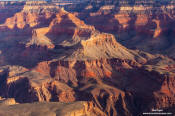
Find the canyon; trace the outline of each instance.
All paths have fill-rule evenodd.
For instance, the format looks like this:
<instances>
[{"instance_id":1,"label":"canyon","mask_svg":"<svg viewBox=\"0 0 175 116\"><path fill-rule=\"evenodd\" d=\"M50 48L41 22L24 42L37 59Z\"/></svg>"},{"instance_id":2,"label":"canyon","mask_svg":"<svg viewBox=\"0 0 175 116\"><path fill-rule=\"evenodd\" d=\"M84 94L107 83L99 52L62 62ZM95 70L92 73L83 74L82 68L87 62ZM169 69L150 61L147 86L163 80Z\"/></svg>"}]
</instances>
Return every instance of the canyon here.
<instances>
[{"instance_id":1,"label":"canyon","mask_svg":"<svg viewBox=\"0 0 175 116\"><path fill-rule=\"evenodd\" d=\"M141 115L145 112L152 112L152 109L161 109L165 112L169 112L173 115L175 111L175 63L173 47L175 46L174 41L174 6L169 3L165 6L155 6L149 5L145 6L129 4L125 5L111 0L107 2L102 0L98 1L87 1L79 3L66 5L63 9L56 5L56 2L39 1L5 2L1 2L0 36L0 115L5 116L10 116L15 113L16 116L23 116L26 111L26 116L123 116L134 116ZM15 11L11 6L16 6ZM156 11L152 9L159 8Z\"/></svg>"}]
</instances>

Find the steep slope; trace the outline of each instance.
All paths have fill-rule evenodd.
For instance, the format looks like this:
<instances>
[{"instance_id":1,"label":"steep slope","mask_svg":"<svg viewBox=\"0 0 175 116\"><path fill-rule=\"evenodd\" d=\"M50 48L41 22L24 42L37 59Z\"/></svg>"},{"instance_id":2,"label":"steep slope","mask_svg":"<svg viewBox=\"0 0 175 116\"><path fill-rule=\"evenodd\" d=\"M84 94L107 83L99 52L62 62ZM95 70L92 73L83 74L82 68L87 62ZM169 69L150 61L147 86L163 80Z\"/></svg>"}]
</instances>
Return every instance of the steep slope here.
<instances>
[{"instance_id":1,"label":"steep slope","mask_svg":"<svg viewBox=\"0 0 175 116\"><path fill-rule=\"evenodd\" d=\"M7 18L4 25L11 29L16 28L20 29L24 29L27 26L31 27L38 26L39 24L43 26L46 25L48 25L50 21L49 20L54 17L54 12L56 12L59 8L56 6L51 4L47 4L47 2L41 1L42 2L29 1L24 4L26 5L24 5L22 10L14 15L13 17Z\"/></svg>"},{"instance_id":2,"label":"steep slope","mask_svg":"<svg viewBox=\"0 0 175 116\"><path fill-rule=\"evenodd\" d=\"M95 31L94 27L84 24L84 22L80 20L72 14L67 12L63 10L59 11L61 12L58 12L55 19L53 19L48 28L48 32L44 33L43 34L44 35L48 37L55 45L72 46L72 44L76 44L78 42L82 39L86 39L93 31ZM42 34L42 33L40 31L39 33Z\"/></svg>"}]
</instances>

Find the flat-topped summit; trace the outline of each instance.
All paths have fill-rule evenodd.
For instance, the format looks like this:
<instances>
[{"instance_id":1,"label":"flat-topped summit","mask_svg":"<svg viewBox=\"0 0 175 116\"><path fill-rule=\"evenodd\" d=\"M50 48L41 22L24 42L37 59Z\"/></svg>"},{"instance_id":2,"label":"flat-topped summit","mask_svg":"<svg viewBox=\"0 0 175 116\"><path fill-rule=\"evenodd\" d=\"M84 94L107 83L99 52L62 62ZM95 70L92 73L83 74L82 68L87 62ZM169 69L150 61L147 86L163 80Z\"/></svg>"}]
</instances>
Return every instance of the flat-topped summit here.
<instances>
[{"instance_id":1,"label":"flat-topped summit","mask_svg":"<svg viewBox=\"0 0 175 116\"><path fill-rule=\"evenodd\" d=\"M47 1L42 0L44 1L29 1L31 0L27 1L26 2L24 6L23 11L35 11L33 12L37 11L46 10L57 11L55 10L59 8L59 7Z\"/></svg>"}]
</instances>

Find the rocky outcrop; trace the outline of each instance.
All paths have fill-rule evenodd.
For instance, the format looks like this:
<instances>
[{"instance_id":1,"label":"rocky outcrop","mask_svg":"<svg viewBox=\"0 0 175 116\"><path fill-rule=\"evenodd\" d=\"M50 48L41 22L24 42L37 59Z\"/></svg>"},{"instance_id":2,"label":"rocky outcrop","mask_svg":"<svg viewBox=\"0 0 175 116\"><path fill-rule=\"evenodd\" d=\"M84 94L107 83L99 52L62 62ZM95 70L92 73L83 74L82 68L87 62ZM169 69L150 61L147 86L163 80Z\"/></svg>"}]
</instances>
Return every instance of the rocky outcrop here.
<instances>
[{"instance_id":1,"label":"rocky outcrop","mask_svg":"<svg viewBox=\"0 0 175 116\"><path fill-rule=\"evenodd\" d=\"M95 116L97 112L94 112L94 108L92 103L90 102L81 102L67 103L55 103L43 102L43 103L19 104L10 106L1 104L1 108L0 113L2 115L11 116L15 111L15 115L37 116L53 116L57 115L62 116L80 116L84 115L89 116ZM97 114L98 116L100 113Z\"/></svg>"},{"instance_id":2,"label":"rocky outcrop","mask_svg":"<svg viewBox=\"0 0 175 116\"><path fill-rule=\"evenodd\" d=\"M14 98L6 98L8 99L4 98L1 98L0 101L1 106L2 104L5 105L13 105L18 104L18 102L17 104Z\"/></svg>"},{"instance_id":3,"label":"rocky outcrop","mask_svg":"<svg viewBox=\"0 0 175 116\"><path fill-rule=\"evenodd\" d=\"M8 18L6 19L5 24L8 28L12 29L16 28L23 29L27 27L27 26L32 27L39 25L44 25L42 26L49 24L49 20L51 20L54 16L54 14L53 13L48 11L49 12L40 13L40 14L37 12L27 12L23 11L18 13L17 13L13 16L15 17Z\"/></svg>"}]
</instances>

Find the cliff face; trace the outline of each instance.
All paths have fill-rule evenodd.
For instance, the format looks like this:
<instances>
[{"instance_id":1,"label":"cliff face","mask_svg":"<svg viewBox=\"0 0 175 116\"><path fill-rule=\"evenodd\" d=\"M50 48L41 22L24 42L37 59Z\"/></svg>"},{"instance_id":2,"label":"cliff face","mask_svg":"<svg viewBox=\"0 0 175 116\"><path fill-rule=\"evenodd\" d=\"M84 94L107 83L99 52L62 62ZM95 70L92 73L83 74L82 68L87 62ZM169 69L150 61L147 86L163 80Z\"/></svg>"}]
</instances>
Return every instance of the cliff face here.
<instances>
[{"instance_id":1,"label":"cliff face","mask_svg":"<svg viewBox=\"0 0 175 116\"><path fill-rule=\"evenodd\" d=\"M20 104L9 106L0 105L0 114L4 115L4 110L8 110L7 116L14 112L25 111L30 107L34 108L27 112L30 115L58 115L69 116L73 115L106 116L135 116L152 110L152 108L158 108L168 110L174 107L175 95L175 87L174 83L175 69L175 61L169 57L158 54L153 55L142 51L129 49L123 46L119 43L120 39L111 34L105 33L112 29L114 34L115 29L122 34L122 30L132 29L136 29L138 33L142 35L143 33L154 36L154 40L162 32L161 28L162 24L159 19L148 18L146 14L140 14L136 15L117 13L111 14L107 11L103 12L100 10L108 9L113 9L113 6L104 6L95 13L88 12L91 17L85 18L85 22L79 19L81 12L77 15L58 8L53 6L46 6L45 2L38 3L31 8L28 2L25 6L23 10L6 19L6 21L0 25L0 91L0 96L7 98L14 98L18 103L41 102L45 101L66 102L64 103L42 103ZM153 28L156 24L156 34L149 30L144 30L145 26L148 27L153 23ZM92 26L85 23L87 21L95 26ZM95 19L95 16L98 22L94 23ZM101 25L104 21L107 25ZM78 101L88 101L86 102L76 102ZM37 107L41 109L36 111ZM47 112L47 109L52 110ZM110 22L112 26L108 25ZM14 101L8 101L13 103Z\"/></svg>"}]
</instances>

